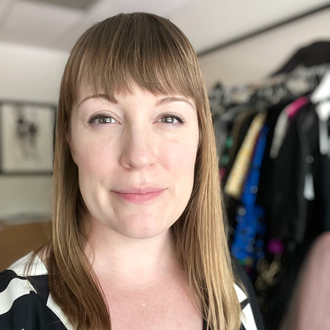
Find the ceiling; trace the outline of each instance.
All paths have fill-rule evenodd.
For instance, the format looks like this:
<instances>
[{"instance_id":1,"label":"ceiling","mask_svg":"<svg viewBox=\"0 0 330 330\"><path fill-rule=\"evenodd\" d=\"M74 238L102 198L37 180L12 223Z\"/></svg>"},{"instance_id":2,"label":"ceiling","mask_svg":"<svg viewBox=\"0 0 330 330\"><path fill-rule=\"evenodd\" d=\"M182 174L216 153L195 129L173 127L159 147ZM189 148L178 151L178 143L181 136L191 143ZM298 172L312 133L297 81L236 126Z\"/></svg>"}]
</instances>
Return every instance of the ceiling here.
<instances>
[{"instance_id":1,"label":"ceiling","mask_svg":"<svg viewBox=\"0 0 330 330\"><path fill-rule=\"evenodd\" d=\"M301 14L324 5L330 4L330 0L231 0L105 0L0 0L0 42L48 48L63 51L69 51L79 36L90 26L96 22L121 12L145 11L154 13L168 18L181 28L188 37L197 52L199 52L232 39Z\"/></svg>"}]
</instances>

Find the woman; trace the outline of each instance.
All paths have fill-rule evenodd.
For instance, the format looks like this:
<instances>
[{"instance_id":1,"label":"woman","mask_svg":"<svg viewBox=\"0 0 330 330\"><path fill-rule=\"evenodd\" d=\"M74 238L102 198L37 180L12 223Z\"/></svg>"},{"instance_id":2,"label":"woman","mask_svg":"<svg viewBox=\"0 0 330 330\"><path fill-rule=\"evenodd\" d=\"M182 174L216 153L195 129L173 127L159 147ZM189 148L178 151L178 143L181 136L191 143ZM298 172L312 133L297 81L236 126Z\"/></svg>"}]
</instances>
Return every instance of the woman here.
<instances>
[{"instance_id":1,"label":"woman","mask_svg":"<svg viewBox=\"0 0 330 330\"><path fill-rule=\"evenodd\" d=\"M244 292L235 283L228 251L221 211L217 163L213 131L206 90L193 48L180 30L166 19L151 14L134 13L117 15L93 26L79 39L72 51L65 69L61 85L55 146L53 206L53 232L51 242L37 252L32 259L29 255L1 275L2 296L8 295L0 301L0 329L206 329L235 330L256 328L250 305ZM16 292L20 286L20 292L8 299L11 287ZM245 306L242 312L239 303L244 301Z\"/></svg>"}]
</instances>

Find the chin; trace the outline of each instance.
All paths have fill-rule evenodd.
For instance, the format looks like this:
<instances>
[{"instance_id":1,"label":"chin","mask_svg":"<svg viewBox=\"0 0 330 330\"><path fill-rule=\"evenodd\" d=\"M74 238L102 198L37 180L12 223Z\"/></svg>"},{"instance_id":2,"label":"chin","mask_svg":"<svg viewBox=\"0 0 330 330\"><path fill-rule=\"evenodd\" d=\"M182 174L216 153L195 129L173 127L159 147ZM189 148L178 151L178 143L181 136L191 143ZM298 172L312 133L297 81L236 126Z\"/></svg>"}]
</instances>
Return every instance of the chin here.
<instances>
[{"instance_id":1,"label":"chin","mask_svg":"<svg viewBox=\"0 0 330 330\"><path fill-rule=\"evenodd\" d=\"M118 233L128 238L135 239L148 239L159 236L160 235L166 235L166 234L169 230L170 226L155 226L155 222L154 220L151 224L144 221L140 222L138 222L134 220L127 225L116 230Z\"/></svg>"}]
</instances>

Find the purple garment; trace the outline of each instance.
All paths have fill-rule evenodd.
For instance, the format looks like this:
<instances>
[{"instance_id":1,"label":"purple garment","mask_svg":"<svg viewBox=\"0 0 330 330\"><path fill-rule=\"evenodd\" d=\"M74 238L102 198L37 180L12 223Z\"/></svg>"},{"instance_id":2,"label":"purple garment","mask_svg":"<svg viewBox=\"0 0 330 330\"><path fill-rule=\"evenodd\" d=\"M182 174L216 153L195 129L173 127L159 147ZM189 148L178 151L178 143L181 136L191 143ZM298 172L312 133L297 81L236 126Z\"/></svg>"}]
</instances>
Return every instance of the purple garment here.
<instances>
[{"instance_id":1,"label":"purple garment","mask_svg":"<svg viewBox=\"0 0 330 330\"><path fill-rule=\"evenodd\" d=\"M293 102L286 108L286 112L290 120L291 123L297 113L303 106L309 102L309 98L304 96L302 96Z\"/></svg>"}]
</instances>

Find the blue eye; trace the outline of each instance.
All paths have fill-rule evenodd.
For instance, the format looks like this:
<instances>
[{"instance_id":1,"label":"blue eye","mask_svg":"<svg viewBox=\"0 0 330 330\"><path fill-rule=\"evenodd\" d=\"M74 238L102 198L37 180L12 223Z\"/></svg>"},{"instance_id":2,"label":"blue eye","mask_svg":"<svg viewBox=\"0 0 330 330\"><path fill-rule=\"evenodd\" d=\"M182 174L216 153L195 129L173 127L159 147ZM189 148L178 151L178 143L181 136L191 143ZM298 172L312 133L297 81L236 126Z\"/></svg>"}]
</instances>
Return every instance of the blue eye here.
<instances>
[{"instance_id":1,"label":"blue eye","mask_svg":"<svg viewBox=\"0 0 330 330\"><path fill-rule=\"evenodd\" d=\"M93 117L87 122L90 124L109 124L116 123L118 122L111 117L104 115L98 115Z\"/></svg>"},{"instance_id":2,"label":"blue eye","mask_svg":"<svg viewBox=\"0 0 330 330\"><path fill-rule=\"evenodd\" d=\"M173 115L165 115L159 120L163 123L170 124L174 124L178 123L183 124L184 122L180 117Z\"/></svg>"}]
</instances>

